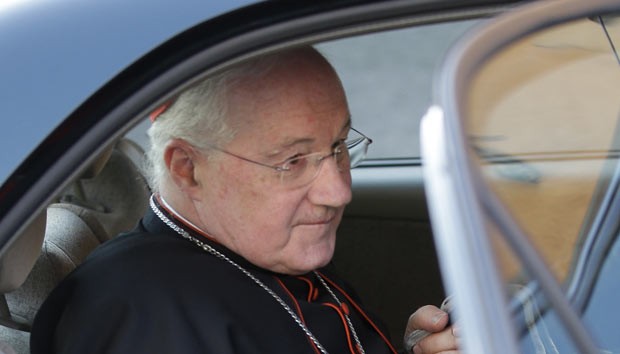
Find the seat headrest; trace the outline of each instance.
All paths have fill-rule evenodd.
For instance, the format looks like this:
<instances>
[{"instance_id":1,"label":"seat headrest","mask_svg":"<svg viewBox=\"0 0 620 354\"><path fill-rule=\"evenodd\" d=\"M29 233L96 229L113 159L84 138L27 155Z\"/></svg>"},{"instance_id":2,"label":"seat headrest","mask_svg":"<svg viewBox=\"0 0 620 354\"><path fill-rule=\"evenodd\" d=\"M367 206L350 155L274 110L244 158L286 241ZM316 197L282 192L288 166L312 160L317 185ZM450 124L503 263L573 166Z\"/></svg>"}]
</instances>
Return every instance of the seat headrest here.
<instances>
[{"instance_id":1,"label":"seat headrest","mask_svg":"<svg viewBox=\"0 0 620 354\"><path fill-rule=\"evenodd\" d=\"M97 156L93 162L84 170L80 176L80 179L88 179L96 177L103 169L107 163L114 149L114 145L107 148Z\"/></svg>"},{"instance_id":2,"label":"seat headrest","mask_svg":"<svg viewBox=\"0 0 620 354\"><path fill-rule=\"evenodd\" d=\"M18 288L23 284L34 265L41 252L41 249L45 235L46 223L46 211L45 209L37 215L30 224L17 235L13 237L0 255L0 293L4 294L12 291Z\"/></svg>"}]
</instances>

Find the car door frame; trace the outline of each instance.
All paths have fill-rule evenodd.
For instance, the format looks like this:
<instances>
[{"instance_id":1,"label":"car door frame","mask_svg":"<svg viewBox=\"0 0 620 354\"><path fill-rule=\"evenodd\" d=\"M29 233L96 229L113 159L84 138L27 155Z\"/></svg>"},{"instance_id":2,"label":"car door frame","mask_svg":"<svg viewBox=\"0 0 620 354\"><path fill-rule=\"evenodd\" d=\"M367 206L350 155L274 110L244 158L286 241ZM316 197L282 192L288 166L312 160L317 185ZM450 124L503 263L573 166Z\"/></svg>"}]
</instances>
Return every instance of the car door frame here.
<instances>
[{"instance_id":1,"label":"car door frame","mask_svg":"<svg viewBox=\"0 0 620 354\"><path fill-rule=\"evenodd\" d=\"M591 354L598 351L592 339L555 279L523 235L516 223L486 185L475 167L465 130L467 88L475 74L493 54L514 41L538 30L563 22L597 13L619 9L616 1L597 0L589 2L577 1L554 1L533 3L495 19L483 27L473 30L454 46L446 58L437 82L435 102L422 121L422 156L426 163L424 173L432 222L436 234L437 248L448 291L454 294L455 313L462 329L462 340L466 352L518 354L517 335L511 320L511 314L492 248L489 231L484 216L489 215L504 235L507 242L535 278L543 291L553 305L579 351Z\"/></svg>"}]
</instances>

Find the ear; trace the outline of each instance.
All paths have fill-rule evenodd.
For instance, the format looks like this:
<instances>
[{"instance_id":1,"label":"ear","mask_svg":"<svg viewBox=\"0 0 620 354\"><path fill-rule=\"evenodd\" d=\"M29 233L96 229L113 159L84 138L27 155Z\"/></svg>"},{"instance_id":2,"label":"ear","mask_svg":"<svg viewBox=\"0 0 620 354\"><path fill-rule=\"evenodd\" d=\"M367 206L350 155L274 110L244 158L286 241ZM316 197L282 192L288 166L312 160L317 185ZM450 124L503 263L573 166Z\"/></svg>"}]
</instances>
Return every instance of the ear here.
<instances>
[{"instance_id":1,"label":"ear","mask_svg":"<svg viewBox=\"0 0 620 354\"><path fill-rule=\"evenodd\" d=\"M197 193L200 189L201 185L196 177L197 171L197 166L200 156L194 147L187 142L181 139L174 139L169 142L164 151L164 161L169 173L171 180L177 187L191 198L198 195Z\"/></svg>"}]
</instances>

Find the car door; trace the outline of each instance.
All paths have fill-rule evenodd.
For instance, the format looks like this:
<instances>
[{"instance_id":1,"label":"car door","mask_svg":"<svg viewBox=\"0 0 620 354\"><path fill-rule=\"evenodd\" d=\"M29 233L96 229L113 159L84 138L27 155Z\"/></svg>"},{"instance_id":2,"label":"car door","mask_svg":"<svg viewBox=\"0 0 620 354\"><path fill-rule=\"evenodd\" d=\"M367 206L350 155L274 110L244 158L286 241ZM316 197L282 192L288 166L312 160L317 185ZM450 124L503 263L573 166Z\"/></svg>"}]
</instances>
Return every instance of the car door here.
<instances>
[{"instance_id":1,"label":"car door","mask_svg":"<svg viewBox=\"0 0 620 354\"><path fill-rule=\"evenodd\" d=\"M454 294L457 322L463 323L465 350L480 353L618 353L617 336L607 329L617 316L617 309L609 299L619 284L611 269L617 260L615 253L618 227L617 200L618 98L620 94L620 68L617 50L617 2L597 1L593 2L550 2L533 4L497 20L456 45L442 70L438 105L431 108L423 122L423 155L428 163L425 175L441 261L447 271L447 291Z\"/></svg>"}]
</instances>

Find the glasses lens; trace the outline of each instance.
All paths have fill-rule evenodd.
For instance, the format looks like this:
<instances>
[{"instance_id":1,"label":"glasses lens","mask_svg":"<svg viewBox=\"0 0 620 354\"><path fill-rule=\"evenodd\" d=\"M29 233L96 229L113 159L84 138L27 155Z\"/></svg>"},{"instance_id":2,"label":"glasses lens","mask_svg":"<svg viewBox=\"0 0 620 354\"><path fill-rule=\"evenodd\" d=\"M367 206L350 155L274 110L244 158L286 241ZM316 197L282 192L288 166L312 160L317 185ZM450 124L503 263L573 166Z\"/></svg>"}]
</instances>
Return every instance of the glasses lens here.
<instances>
[{"instance_id":1,"label":"glasses lens","mask_svg":"<svg viewBox=\"0 0 620 354\"><path fill-rule=\"evenodd\" d=\"M306 155L293 158L287 161L282 165L282 169L283 181L294 181L303 178L307 171L312 169L310 165L313 164L309 160L310 156Z\"/></svg>"},{"instance_id":2,"label":"glasses lens","mask_svg":"<svg viewBox=\"0 0 620 354\"><path fill-rule=\"evenodd\" d=\"M332 155L325 156L320 153L314 153L305 155L290 159L281 166L280 173L282 183L292 187L302 186L311 182L318 173L318 171L323 160L327 157Z\"/></svg>"},{"instance_id":3,"label":"glasses lens","mask_svg":"<svg viewBox=\"0 0 620 354\"><path fill-rule=\"evenodd\" d=\"M349 137L346 142L345 142L349 153L350 159L350 168L353 168L359 165L360 162L364 160L367 154L368 147L373 141L358 131L352 128L349 134Z\"/></svg>"},{"instance_id":4,"label":"glasses lens","mask_svg":"<svg viewBox=\"0 0 620 354\"><path fill-rule=\"evenodd\" d=\"M293 158L285 162L280 169L280 178L283 184L293 187L301 186L309 183L317 176L323 162L330 157L334 158L338 167L342 171L356 167L366 156L368 147L373 141L356 130L352 128L346 141L335 148L329 156L321 153L314 153Z\"/></svg>"},{"instance_id":5,"label":"glasses lens","mask_svg":"<svg viewBox=\"0 0 620 354\"><path fill-rule=\"evenodd\" d=\"M333 155L338 167L341 171L346 169L350 169L350 160L349 151L347 147L346 142L343 142L337 146L333 151Z\"/></svg>"}]
</instances>

